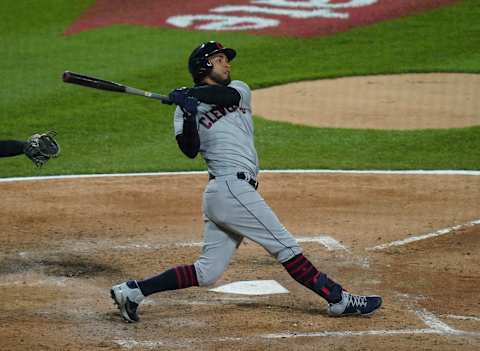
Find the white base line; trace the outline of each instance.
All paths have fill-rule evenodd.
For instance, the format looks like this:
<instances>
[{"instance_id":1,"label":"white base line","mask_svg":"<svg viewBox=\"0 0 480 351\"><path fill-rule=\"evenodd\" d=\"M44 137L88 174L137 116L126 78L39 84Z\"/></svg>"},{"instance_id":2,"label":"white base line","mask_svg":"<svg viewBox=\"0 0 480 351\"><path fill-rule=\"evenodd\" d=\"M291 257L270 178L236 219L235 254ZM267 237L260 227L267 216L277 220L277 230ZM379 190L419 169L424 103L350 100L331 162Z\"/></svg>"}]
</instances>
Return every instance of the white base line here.
<instances>
[{"instance_id":1,"label":"white base line","mask_svg":"<svg viewBox=\"0 0 480 351\"><path fill-rule=\"evenodd\" d=\"M296 169L290 170L264 170L259 172L262 174L274 173L297 174L370 174L393 175L455 175L480 176L480 171L456 170L414 170L408 171L380 170L342 170L314 169L310 170ZM118 177L138 177L161 176L192 175L207 175L207 171L182 171L178 172L158 172L136 173L123 173L101 174L58 175L50 176L24 177L20 177L0 178L0 183L5 182L33 181L52 180L74 179L91 178Z\"/></svg>"},{"instance_id":2,"label":"white base line","mask_svg":"<svg viewBox=\"0 0 480 351\"><path fill-rule=\"evenodd\" d=\"M406 239L394 241L392 242L365 249L371 251L378 250L382 250L394 246L401 246L413 242L423 240L448 234L457 230L461 229L466 228L480 224L480 219L472 221L467 223L459 225L438 230L434 232L419 236L410 237Z\"/></svg>"}]
</instances>

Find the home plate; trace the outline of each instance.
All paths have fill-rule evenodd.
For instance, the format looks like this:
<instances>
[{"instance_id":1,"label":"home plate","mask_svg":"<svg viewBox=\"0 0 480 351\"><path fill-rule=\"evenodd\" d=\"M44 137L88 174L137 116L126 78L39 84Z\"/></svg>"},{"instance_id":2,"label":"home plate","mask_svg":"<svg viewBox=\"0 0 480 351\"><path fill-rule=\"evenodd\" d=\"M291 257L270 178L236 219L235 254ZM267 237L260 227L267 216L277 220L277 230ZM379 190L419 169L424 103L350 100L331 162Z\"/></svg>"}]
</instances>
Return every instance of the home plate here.
<instances>
[{"instance_id":1,"label":"home plate","mask_svg":"<svg viewBox=\"0 0 480 351\"><path fill-rule=\"evenodd\" d=\"M220 286L216 288L209 290L215 292L236 294L249 295L258 295L281 294L290 292L277 282L274 280L255 280L251 281L240 281Z\"/></svg>"}]
</instances>

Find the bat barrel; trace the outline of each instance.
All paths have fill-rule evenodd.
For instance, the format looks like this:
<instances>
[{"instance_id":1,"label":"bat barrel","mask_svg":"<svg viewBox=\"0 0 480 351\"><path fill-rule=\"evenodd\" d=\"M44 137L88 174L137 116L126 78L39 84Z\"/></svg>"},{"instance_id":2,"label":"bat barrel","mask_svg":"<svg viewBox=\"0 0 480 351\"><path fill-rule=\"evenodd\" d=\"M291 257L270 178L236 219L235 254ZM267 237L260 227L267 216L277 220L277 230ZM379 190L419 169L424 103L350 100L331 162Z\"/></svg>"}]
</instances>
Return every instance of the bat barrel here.
<instances>
[{"instance_id":1,"label":"bat barrel","mask_svg":"<svg viewBox=\"0 0 480 351\"><path fill-rule=\"evenodd\" d=\"M125 85L88 76L68 71L65 71L62 76L62 80L66 83L74 84L92 88L110 91L119 92L135 95L146 97L159 100L167 104L172 104L167 96L159 95L161 94L154 93L131 87Z\"/></svg>"},{"instance_id":2,"label":"bat barrel","mask_svg":"<svg viewBox=\"0 0 480 351\"><path fill-rule=\"evenodd\" d=\"M92 77L68 71L65 71L62 76L62 80L67 83L75 84L87 87L117 92L125 92L126 89L124 85L104 80L94 77Z\"/></svg>"}]
</instances>

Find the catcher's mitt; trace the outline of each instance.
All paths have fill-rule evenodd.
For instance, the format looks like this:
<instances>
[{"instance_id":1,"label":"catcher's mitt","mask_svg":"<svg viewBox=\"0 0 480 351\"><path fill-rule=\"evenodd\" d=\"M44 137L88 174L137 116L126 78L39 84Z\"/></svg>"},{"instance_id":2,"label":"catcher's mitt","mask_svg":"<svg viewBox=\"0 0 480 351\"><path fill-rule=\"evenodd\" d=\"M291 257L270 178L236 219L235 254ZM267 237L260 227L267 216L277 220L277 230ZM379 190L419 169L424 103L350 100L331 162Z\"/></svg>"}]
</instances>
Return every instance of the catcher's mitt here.
<instances>
[{"instance_id":1,"label":"catcher's mitt","mask_svg":"<svg viewBox=\"0 0 480 351\"><path fill-rule=\"evenodd\" d=\"M41 134L36 134L32 135L25 145L24 150L25 155L32 160L34 164L38 167L40 167L47 162L50 158L59 156L60 150L60 146L54 138L56 136L56 132L51 131Z\"/></svg>"}]
</instances>

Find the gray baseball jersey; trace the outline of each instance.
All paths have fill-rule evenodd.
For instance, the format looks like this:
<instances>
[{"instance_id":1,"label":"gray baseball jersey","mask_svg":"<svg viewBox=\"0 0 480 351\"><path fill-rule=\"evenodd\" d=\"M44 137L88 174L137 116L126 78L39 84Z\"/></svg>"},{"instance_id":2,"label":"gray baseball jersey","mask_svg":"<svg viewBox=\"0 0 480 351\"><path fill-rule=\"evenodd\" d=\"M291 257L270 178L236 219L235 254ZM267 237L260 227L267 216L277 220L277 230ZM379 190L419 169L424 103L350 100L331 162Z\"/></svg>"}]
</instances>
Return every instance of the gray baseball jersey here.
<instances>
[{"instance_id":1,"label":"gray baseball jersey","mask_svg":"<svg viewBox=\"0 0 480 351\"><path fill-rule=\"evenodd\" d=\"M247 84L241 81L232 81L228 86L237 90L241 97L239 105L228 108L203 103L199 105L196 117L200 142L200 151L207 164L208 172L216 177L209 181L203 196L204 230L204 243L202 255L195 263L198 281L201 286L213 284L223 273L242 239L246 237L259 244L280 262L284 262L302 252L297 242L282 224L263 198L247 181L238 179L237 172L247 172L252 177L256 177L259 170L259 164L254 142L254 132L251 105L251 91ZM183 112L177 107L174 116L174 127L176 136L183 131Z\"/></svg>"},{"instance_id":2,"label":"gray baseball jersey","mask_svg":"<svg viewBox=\"0 0 480 351\"><path fill-rule=\"evenodd\" d=\"M197 119L200 142L200 151L207 164L208 172L216 176L220 176L235 173L241 171L245 171L249 173L253 176L257 175L259 169L257 153L254 144L253 134L254 130L253 126L251 106L251 91L247 84L241 81L236 80L231 82L228 86L237 90L241 95L240 105L228 108L201 103L198 108ZM183 113L178 106L175 112L174 126L176 135L182 133L183 125Z\"/></svg>"}]
</instances>

